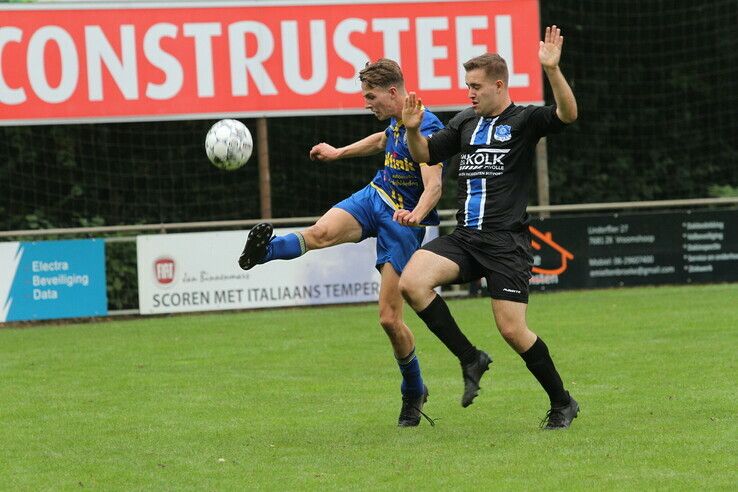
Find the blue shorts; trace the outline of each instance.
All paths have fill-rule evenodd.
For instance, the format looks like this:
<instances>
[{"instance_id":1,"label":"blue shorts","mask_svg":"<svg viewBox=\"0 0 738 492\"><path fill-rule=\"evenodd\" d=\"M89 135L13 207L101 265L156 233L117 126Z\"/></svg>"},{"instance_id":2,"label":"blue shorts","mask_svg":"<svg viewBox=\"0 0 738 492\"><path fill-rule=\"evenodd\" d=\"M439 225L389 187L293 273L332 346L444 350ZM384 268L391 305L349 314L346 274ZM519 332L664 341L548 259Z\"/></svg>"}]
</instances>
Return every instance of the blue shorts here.
<instances>
[{"instance_id":1,"label":"blue shorts","mask_svg":"<svg viewBox=\"0 0 738 492\"><path fill-rule=\"evenodd\" d=\"M425 227L404 226L392 220L394 210L382 200L378 193L372 186L369 185L344 200L336 204L334 208L339 208L348 212L355 218L362 228L362 235L361 240L371 237L377 237L377 254L376 267L389 262L398 274L402 272L414 252L421 246L425 233Z\"/></svg>"}]
</instances>

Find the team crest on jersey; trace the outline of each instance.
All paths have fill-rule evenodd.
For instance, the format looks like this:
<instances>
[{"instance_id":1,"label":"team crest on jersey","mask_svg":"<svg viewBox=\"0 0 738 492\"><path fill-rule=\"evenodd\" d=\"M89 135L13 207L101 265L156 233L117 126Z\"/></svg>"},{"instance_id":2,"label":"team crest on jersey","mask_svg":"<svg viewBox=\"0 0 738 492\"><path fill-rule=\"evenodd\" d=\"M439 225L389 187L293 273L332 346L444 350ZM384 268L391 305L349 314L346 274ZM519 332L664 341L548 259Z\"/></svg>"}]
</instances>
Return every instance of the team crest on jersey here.
<instances>
[{"instance_id":1,"label":"team crest on jersey","mask_svg":"<svg viewBox=\"0 0 738 492\"><path fill-rule=\"evenodd\" d=\"M511 125L500 125L495 128L494 136L495 140L502 142L507 141L511 139Z\"/></svg>"}]
</instances>

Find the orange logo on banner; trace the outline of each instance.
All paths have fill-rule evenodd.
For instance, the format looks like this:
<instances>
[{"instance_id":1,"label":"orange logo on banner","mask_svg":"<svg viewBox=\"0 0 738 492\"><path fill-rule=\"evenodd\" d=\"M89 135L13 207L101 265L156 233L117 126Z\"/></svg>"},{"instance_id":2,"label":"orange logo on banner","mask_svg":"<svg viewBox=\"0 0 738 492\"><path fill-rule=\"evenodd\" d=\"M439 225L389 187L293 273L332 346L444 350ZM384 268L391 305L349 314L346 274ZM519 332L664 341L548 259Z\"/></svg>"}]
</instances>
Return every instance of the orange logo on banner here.
<instances>
[{"instance_id":1,"label":"orange logo on banner","mask_svg":"<svg viewBox=\"0 0 738 492\"><path fill-rule=\"evenodd\" d=\"M551 232L544 233L532 226L528 226L530 231L540 242L535 239L531 238L531 245L536 251L540 251L542 248L541 242L545 243L559 253L561 262L559 267L554 269L546 269L534 266L532 268L532 272L537 274L552 275L558 275L566 271L568 266L568 260L572 260L574 258L573 254L565 249L554 241L553 240Z\"/></svg>"}]
</instances>

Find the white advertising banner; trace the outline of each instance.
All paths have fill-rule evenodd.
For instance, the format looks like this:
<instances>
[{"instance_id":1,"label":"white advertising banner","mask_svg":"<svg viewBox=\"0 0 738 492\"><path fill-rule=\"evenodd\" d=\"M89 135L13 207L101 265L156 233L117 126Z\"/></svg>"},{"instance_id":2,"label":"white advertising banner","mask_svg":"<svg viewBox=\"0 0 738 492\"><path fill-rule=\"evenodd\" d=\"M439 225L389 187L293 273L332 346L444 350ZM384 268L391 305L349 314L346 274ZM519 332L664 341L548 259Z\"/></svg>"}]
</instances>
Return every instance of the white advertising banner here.
<instances>
[{"instance_id":1,"label":"white advertising banner","mask_svg":"<svg viewBox=\"0 0 738 492\"><path fill-rule=\"evenodd\" d=\"M152 314L291 306L368 302L378 300L380 276L375 267L376 241L373 237L357 244L349 243L321 250L312 251L302 257L287 261L279 259L243 272L236 263L249 231L229 231L223 232L193 233L137 236L137 251L139 304L141 314ZM286 228L274 230L276 235L283 235L300 229ZM438 235L437 228L428 228L426 240Z\"/></svg>"}]
</instances>

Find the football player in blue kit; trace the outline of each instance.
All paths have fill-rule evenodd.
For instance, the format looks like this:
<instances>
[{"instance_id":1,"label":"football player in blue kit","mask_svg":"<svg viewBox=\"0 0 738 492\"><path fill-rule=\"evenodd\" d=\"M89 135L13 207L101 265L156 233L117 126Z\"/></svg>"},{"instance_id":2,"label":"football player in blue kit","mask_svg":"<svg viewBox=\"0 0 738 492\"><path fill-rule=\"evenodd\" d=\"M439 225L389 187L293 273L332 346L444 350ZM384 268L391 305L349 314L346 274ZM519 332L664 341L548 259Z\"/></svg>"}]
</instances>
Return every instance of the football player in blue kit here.
<instances>
[{"instance_id":1,"label":"football player in blue kit","mask_svg":"<svg viewBox=\"0 0 738 492\"><path fill-rule=\"evenodd\" d=\"M323 142L314 146L309 153L311 160L327 162L348 158L384 153L384 167L378 171L372 182L329 210L311 227L296 233L272 237L273 226L268 223L257 224L249 233L239 264L245 270L273 260L287 260L298 257L309 251L350 242L359 242L369 237L377 237L376 266L381 276L379 299L379 321L389 338L402 375L402 405L398 421L400 427L419 425L423 405L428 396L416 354L414 336L403 320L403 301L398 285L400 275L414 252L421 246L426 226L440 224L435 207L441 195L442 163L413 162L406 144L405 127L400 119L407 94L401 69L397 63L388 59L381 59L366 66L359 74L365 106L381 121L390 120L389 126L382 132L375 133L344 147L337 148ZM428 136L444 128L437 117L426 110L415 129L423 135ZM402 225L392 219L395 210L404 210L412 220L413 226Z\"/></svg>"},{"instance_id":2,"label":"football player in blue kit","mask_svg":"<svg viewBox=\"0 0 738 492\"><path fill-rule=\"evenodd\" d=\"M493 314L498 330L507 343L517 352L548 395L551 407L541 425L546 429L567 429L579 411L579 405L565 389L545 343L526 324L529 279L533 262L527 203L533 175L532 163L536 144L541 137L560 130L577 118L576 100L559 67L563 38L558 27L547 27L539 48L539 60L551 86L556 104L549 106L519 106L512 103L508 91L508 70L505 60L496 54L480 55L464 63L466 84L472 105L452 118L445 129L428 138L420 131L423 114L422 104L414 93L409 93L403 113L410 151L414 159L422 161L442 161L459 153L457 228L451 233L429 242L414 255L401 277L400 288L404 297L430 329L460 361L464 383L462 406L469 406L478 393L480 380L492 361L488 354L476 348L462 333L444 301L434 290L437 286L486 278L492 301ZM396 211L396 219L401 223L411 223L405 211Z\"/></svg>"}]
</instances>

